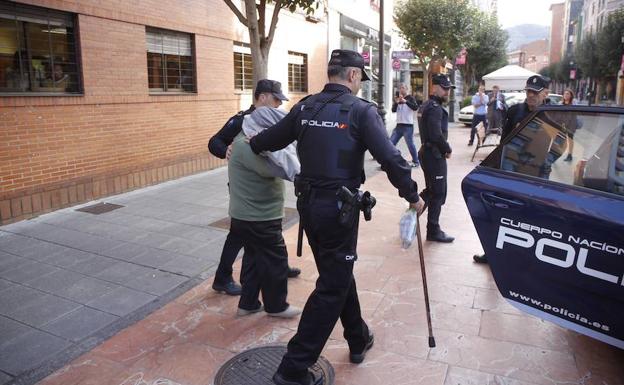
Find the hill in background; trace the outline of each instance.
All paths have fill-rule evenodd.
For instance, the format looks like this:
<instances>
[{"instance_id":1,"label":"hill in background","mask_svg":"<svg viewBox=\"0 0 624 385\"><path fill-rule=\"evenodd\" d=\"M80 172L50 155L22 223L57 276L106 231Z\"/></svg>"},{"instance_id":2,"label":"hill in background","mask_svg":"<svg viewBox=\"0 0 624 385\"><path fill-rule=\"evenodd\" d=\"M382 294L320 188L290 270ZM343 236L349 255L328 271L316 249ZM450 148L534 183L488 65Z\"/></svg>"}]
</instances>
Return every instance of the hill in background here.
<instances>
[{"instance_id":1,"label":"hill in background","mask_svg":"<svg viewBox=\"0 0 624 385\"><path fill-rule=\"evenodd\" d=\"M509 35L507 50L508 52L516 50L522 45L536 40L549 38L550 28L549 26L530 24L523 24L515 26L506 29Z\"/></svg>"}]
</instances>

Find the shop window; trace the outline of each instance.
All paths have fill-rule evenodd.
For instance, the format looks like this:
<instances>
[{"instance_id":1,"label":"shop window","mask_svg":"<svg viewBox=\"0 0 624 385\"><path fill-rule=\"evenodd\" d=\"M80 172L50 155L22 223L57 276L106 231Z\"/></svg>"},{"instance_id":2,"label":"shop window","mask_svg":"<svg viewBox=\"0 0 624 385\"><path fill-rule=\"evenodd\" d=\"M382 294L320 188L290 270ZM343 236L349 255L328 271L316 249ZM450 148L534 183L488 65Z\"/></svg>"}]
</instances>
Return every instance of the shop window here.
<instances>
[{"instance_id":1,"label":"shop window","mask_svg":"<svg viewBox=\"0 0 624 385\"><path fill-rule=\"evenodd\" d=\"M147 27L146 29L147 47L147 65L149 90L153 92L196 92L193 38L191 34L170 31Z\"/></svg>"},{"instance_id":2,"label":"shop window","mask_svg":"<svg viewBox=\"0 0 624 385\"><path fill-rule=\"evenodd\" d=\"M308 91L308 85L307 78L308 68L307 55L305 54L288 51L288 82L290 92L299 92L304 93Z\"/></svg>"},{"instance_id":3,"label":"shop window","mask_svg":"<svg viewBox=\"0 0 624 385\"><path fill-rule=\"evenodd\" d=\"M9 2L0 2L0 94L29 93L73 94L81 92L80 75L76 42L74 16L73 14Z\"/></svg>"},{"instance_id":4,"label":"shop window","mask_svg":"<svg viewBox=\"0 0 624 385\"><path fill-rule=\"evenodd\" d=\"M254 86L253 81L253 66L250 48L248 44L235 42L234 45L234 51L233 55L234 59L234 89L240 91L252 91Z\"/></svg>"}]
</instances>

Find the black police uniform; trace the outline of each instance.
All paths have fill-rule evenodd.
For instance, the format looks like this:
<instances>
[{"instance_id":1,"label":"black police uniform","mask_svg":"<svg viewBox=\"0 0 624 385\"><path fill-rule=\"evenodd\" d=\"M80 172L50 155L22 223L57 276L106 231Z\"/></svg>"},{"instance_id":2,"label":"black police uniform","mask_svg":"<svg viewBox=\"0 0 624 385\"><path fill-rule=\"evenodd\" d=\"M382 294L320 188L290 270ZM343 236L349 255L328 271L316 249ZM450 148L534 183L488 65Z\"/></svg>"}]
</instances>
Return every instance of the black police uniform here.
<instances>
[{"instance_id":1,"label":"black police uniform","mask_svg":"<svg viewBox=\"0 0 624 385\"><path fill-rule=\"evenodd\" d=\"M442 206L445 202L447 193L447 169L446 154L453 152L448 142L448 113L442 106L443 100L435 96L431 96L418 110L417 115L422 145L419 154L426 183L426 190L423 194L428 206L427 238L431 240L444 238L446 242L453 240L441 231L439 223L439 218Z\"/></svg>"},{"instance_id":2,"label":"black police uniform","mask_svg":"<svg viewBox=\"0 0 624 385\"><path fill-rule=\"evenodd\" d=\"M339 220L340 203L335 192L343 185L354 191L365 180L363 167L365 150L369 150L386 172L391 183L398 188L400 196L411 202L418 202L417 185L411 178L411 168L389 140L384 126L373 104L351 95L349 89L343 85L328 83L320 94L309 96L293 107L288 115L276 125L252 138L250 144L254 153L279 150L297 139L297 148L301 163L301 171L296 182L298 193L297 208L319 272L316 287L305 305L296 335L289 341L288 348L276 375L285 376L303 384L307 383L307 369L316 362L338 319L342 322L345 338L352 354L361 354L370 344L372 338L365 322L362 318L352 266L357 258L356 252L359 212L348 225L340 225Z\"/></svg>"},{"instance_id":3,"label":"black police uniform","mask_svg":"<svg viewBox=\"0 0 624 385\"><path fill-rule=\"evenodd\" d=\"M232 288L228 289L226 285L233 281L233 270L232 266L238 254L243 247L243 241L232 232L230 231L227 236L223 248L218 267L216 271L213 285L215 289L222 290L232 290ZM210 152L215 156L221 159L225 159L228 146L232 143L235 137L241 132L244 116L253 112L256 108L252 105L249 109L242 111L231 117L221 129L209 140L208 147ZM235 289L232 294L240 291Z\"/></svg>"},{"instance_id":4,"label":"black police uniform","mask_svg":"<svg viewBox=\"0 0 624 385\"><path fill-rule=\"evenodd\" d=\"M505 140L509 135L517 126L524 118L530 114L529 108L526 102L516 104L509 108L508 112L502 131L501 141Z\"/></svg>"}]
</instances>

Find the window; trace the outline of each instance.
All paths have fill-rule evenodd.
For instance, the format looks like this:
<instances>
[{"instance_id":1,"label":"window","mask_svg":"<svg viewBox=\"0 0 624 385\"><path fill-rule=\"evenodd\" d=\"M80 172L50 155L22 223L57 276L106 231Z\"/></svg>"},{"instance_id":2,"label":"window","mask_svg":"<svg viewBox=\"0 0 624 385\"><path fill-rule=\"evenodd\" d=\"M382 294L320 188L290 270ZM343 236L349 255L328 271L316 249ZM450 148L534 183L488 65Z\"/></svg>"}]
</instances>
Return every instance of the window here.
<instances>
[{"instance_id":1,"label":"window","mask_svg":"<svg viewBox=\"0 0 624 385\"><path fill-rule=\"evenodd\" d=\"M570 185L581 186L624 196L624 130L624 115L555 108L539 113L518 132L511 139L502 149L500 165L501 169ZM484 165L496 166L495 156L487 159Z\"/></svg>"},{"instance_id":2,"label":"window","mask_svg":"<svg viewBox=\"0 0 624 385\"><path fill-rule=\"evenodd\" d=\"M235 42L234 45L234 86L235 90L244 91L252 91L254 86L253 81L253 68L251 52L248 44Z\"/></svg>"},{"instance_id":3,"label":"window","mask_svg":"<svg viewBox=\"0 0 624 385\"><path fill-rule=\"evenodd\" d=\"M192 35L188 34L147 27L146 31L147 39L147 62L149 90L159 92L195 92L196 88L195 83L195 76L194 55Z\"/></svg>"},{"instance_id":4,"label":"window","mask_svg":"<svg viewBox=\"0 0 624 385\"><path fill-rule=\"evenodd\" d=\"M289 51L288 54L288 82L290 92L308 92L307 71L307 56L308 55Z\"/></svg>"},{"instance_id":5,"label":"window","mask_svg":"<svg viewBox=\"0 0 624 385\"><path fill-rule=\"evenodd\" d=\"M0 2L0 93L56 93L61 94L81 92L74 25L74 18L72 14L8 2Z\"/></svg>"}]
</instances>

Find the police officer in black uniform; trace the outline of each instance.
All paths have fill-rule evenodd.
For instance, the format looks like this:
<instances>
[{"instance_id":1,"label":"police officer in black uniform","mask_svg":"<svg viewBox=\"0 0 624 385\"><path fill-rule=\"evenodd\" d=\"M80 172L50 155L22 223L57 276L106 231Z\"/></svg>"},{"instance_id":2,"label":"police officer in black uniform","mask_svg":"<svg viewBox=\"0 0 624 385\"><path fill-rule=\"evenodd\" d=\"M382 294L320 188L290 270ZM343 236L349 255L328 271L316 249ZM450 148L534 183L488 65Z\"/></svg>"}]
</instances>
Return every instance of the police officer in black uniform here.
<instances>
[{"instance_id":1,"label":"police officer in black uniform","mask_svg":"<svg viewBox=\"0 0 624 385\"><path fill-rule=\"evenodd\" d=\"M309 96L293 107L288 115L276 125L252 138L249 142L254 153L279 150L297 139L297 148L301 163L301 171L295 182L298 211L320 274L315 289L307 300L296 335L289 341L288 350L272 380L279 385L303 385L319 383L308 370L317 360L338 319L341 320L350 351L350 360L354 363L362 362L366 353L372 346L374 339L362 317L353 272L353 265L357 257L356 249L360 207L371 207L370 198L358 194L358 188L364 181L364 154L368 149L385 171L390 181L399 190L399 195L405 199L420 213L425 205L417 192L417 184L411 179L411 168L391 142L374 104L354 96L359 91L362 80L371 80L364 70L364 60L359 53L347 50L333 50L328 67L328 81L321 93ZM354 205L352 197L369 204Z\"/></svg>"},{"instance_id":2,"label":"police officer in black uniform","mask_svg":"<svg viewBox=\"0 0 624 385\"><path fill-rule=\"evenodd\" d=\"M267 79L262 79L257 82L254 92L254 104L247 110L238 112L235 116L231 117L222 128L209 140L208 147L210 152L215 156L221 159L229 158L232 143L235 137L240 133L245 115L252 113L258 107L272 107L277 108L285 101L289 100L282 92L280 82ZM225 293L229 295L241 295L241 286L235 282L232 276L233 272L232 266L239 252L243 246L242 240L238 239L232 232L229 232L225 241L219 263L212 286L214 290ZM289 267L288 274L290 278L298 276L301 269Z\"/></svg>"},{"instance_id":3,"label":"police officer in black uniform","mask_svg":"<svg viewBox=\"0 0 624 385\"><path fill-rule=\"evenodd\" d=\"M550 79L540 75L534 75L528 78L525 86L526 98L523 103L518 103L509 108L502 130L501 143L505 140L524 118L541 105L545 103L549 91ZM472 256L475 263L488 263L488 259L486 254L476 255Z\"/></svg>"},{"instance_id":4,"label":"police officer in black uniform","mask_svg":"<svg viewBox=\"0 0 624 385\"><path fill-rule=\"evenodd\" d=\"M448 113L441 105L448 100L449 90L456 87L450 83L446 75L436 74L432 76L433 89L430 98L422 104L417 113L418 122L422 145L419 152L420 159L426 182L426 189L421 195L427 203L428 209L427 240L446 243L452 242L454 238L444 233L441 229L439 223L439 218L442 206L445 202L447 191L447 165L446 161L451 155L452 150L448 142Z\"/></svg>"}]
</instances>

